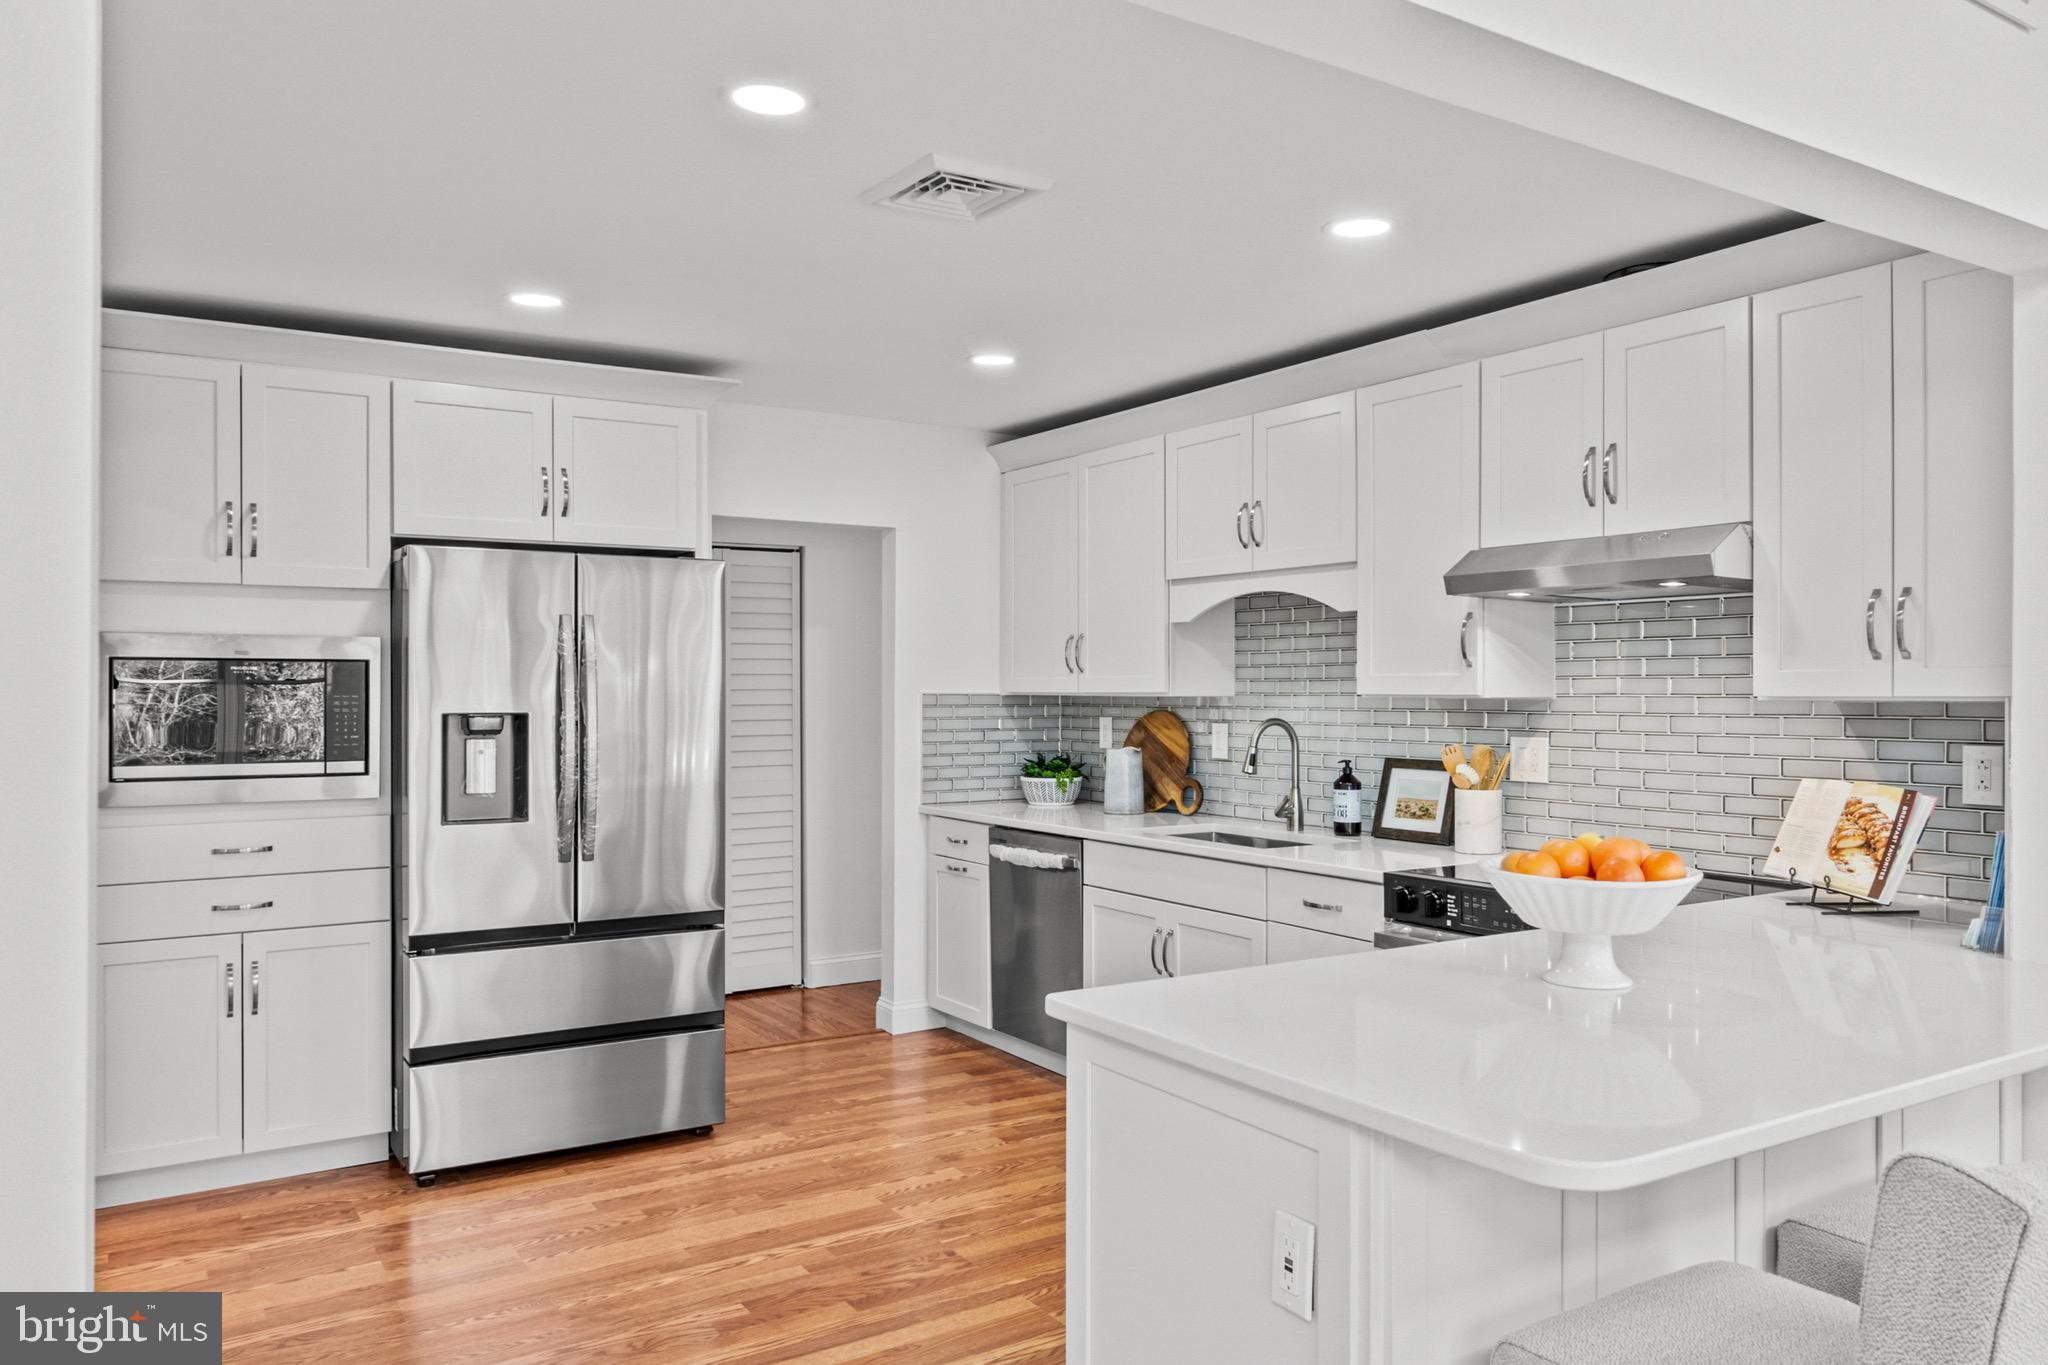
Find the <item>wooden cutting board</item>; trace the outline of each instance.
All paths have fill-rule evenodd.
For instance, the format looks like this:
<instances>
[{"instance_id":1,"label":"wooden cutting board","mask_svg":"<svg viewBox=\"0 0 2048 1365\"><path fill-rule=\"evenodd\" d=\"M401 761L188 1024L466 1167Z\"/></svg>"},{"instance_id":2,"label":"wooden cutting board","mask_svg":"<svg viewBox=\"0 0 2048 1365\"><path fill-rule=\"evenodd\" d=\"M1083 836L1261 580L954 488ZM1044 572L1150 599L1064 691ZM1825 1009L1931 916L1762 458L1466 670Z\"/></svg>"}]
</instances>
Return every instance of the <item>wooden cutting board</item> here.
<instances>
[{"instance_id":1,"label":"wooden cutting board","mask_svg":"<svg viewBox=\"0 0 2048 1365\"><path fill-rule=\"evenodd\" d=\"M1186 726L1178 715L1168 710L1154 710L1140 717L1127 734L1124 744L1141 750L1147 795L1145 804L1148 811L1160 811L1171 807L1185 814L1193 814L1200 807L1202 796L1200 785L1189 780L1188 769L1191 757L1191 740Z\"/></svg>"}]
</instances>

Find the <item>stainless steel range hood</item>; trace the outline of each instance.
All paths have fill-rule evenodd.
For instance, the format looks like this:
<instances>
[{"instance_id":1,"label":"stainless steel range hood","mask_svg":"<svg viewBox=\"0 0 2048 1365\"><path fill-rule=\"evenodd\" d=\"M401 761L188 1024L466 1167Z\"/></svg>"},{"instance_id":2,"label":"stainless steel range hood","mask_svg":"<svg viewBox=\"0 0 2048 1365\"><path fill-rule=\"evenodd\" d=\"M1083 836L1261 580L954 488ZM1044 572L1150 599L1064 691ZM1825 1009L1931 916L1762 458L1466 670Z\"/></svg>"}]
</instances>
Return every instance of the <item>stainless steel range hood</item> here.
<instances>
[{"instance_id":1,"label":"stainless steel range hood","mask_svg":"<svg viewBox=\"0 0 2048 1365\"><path fill-rule=\"evenodd\" d=\"M1752 532L1749 523L1723 523L1696 527L1477 549L1465 555L1443 578L1448 595L1520 599L1543 602L1604 601L1691 597L1731 591L1749 591L1752 586Z\"/></svg>"}]
</instances>

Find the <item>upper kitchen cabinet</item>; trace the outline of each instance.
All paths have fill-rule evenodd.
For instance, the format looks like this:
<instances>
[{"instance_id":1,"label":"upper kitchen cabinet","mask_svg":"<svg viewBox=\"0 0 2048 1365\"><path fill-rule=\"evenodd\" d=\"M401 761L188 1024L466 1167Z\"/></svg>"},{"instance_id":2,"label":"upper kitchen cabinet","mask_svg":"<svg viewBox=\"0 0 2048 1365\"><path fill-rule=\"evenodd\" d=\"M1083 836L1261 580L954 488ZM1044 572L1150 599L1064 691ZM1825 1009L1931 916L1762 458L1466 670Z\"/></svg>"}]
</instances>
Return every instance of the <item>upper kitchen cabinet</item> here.
<instances>
[{"instance_id":1,"label":"upper kitchen cabinet","mask_svg":"<svg viewBox=\"0 0 2048 1365\"><path fill-rule=\"evenodd\" d=\"M1353 397L1347 392L1172 435L1166 439L1167 577L1174 580L1354 562L1356 554L1354 508L1356 449Z\"/></svg>"},{"instance_id":2,"label":"upper kitchen cabinet","mask_svg":"<svg viewBox=\"0 0 2048 1365\"><path fill-rule=\"evenodd\" d=\"M2008 278L1934 256L1919 256L1773 292L1756 298L1756 687L1762 697L2003 697L2010 686L2011 538L1983 531L2010 520L2012 444L2011 292Z\"/></svg>"},{"instance_id":3,"label":"upper kitchen cabinet","mask_svg":"<svg viewBox=\"0 0 2048 1365\"><path fill-rule=\"evenodd\" d=\"M1076 588L1079 573L1078 460L1070 459L1006 473L1002 479L1000 662L1002 690L1014 693L1055 693L1075 690L1073 647L1078 628Z\"/></svg>"},{"instance_id":4,"label":"upper kitchen cabinet","mask_svg":"<svg viewBox=\"0 0 2048 1365\"><path fill-rule=\"evenodd\" d=\"M384 583L390 536L390 382L382 378L110 349L102 354L102 576L109 579L329 587L376 587Z\"/></svg>"},{"instance_id":5,"label":"upper kitchen cabinet","mask_svg":"<svg viewBox=\"0 0 2048 1365\"><path fill-rule=\"evenodd\" d=\"M1482 363L1482 544L1498 546L1750 519L1750 301L1737 299L1493 358Z\"/></svg>"},{"instance_id":6,"label":"upper kitchen cabinet","mask_svg":"<svg viewBox=\"0 0 2048 1365\"><path fill-rule=\"evenodd\" d=\"M1363 389L1356 396L1359 450L1357 517L1359 548L1358 690L1361 694L1530 697L1555 695L1552 611L1548 606L1448 596L1442 575L1479 541L1480 412L1481 366L1467 364Z\"/></svg>"},{"instance_id":7,"label":"upper kitchen cabinet","mask_svg":"<svg viewBox=\"0 0 2048 1365\"><path fill-rule=\"evenodd\" d=\"M559 482L555 538L576 543L668 549L704 549L705 413L630 402L558 397L553 400L554 452Z\"/></svg>"},{"instance_id":8,"label":"upper kitchen cabinet","mask_svg":"<svg viewBox=\"0 0 2048 1365\"><path fill-rule=\"evenodd\" d=\"M552 541L557 498L551 398L544 394L415 381L397 381L393 387L393 524L397 534L487 540Z\"/></svg>"}]
</instances>

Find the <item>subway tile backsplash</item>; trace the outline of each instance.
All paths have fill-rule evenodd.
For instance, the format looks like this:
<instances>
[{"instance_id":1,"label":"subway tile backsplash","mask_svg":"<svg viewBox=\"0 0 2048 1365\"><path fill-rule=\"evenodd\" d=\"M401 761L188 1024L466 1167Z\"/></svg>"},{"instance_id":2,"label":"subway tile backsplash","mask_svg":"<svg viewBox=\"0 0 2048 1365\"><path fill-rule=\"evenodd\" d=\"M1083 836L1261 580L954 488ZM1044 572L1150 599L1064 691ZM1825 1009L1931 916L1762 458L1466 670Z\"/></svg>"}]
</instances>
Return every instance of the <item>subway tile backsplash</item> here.
<instances>
[{"instance_id":1,"label":"subway tile backsplash","mask_svg":"<svg viewBox=\"0 0 2048 1365\"><path fill-rule=\"evenodd\" d=\"M1066 749L1091 775L1083 800L1101 799L1099 717L1111 716L1117 740L1143 711L1166 706L1186 720L1195 741L1192 774L1205 788L1204 813L1268 820L1286 788L1285 736L1270 736L1256 778L1238 772L1253 727L1268 716L1284 716L1300 730L1309 823L1327 829L1338 759L1351 758L1371 794L1383 756L1432 758L1445 742L1506 744L1511 733L1549 735L1551 782L1537 786L1508 779L1509 845L1527 847L1579 828L1640 831L1712 871L1758 871L1799 778L1840 777L1906 783L1938 792L1942 802L1915 857L1904 889L1965 900L1985 899L1994 837L2003 827L2003 810L1960 807L1958 744L2005 742L2002 702L1764 701L1752 696L1750 600L1747 596L1558 607L1556 625L1560 696L1542 701L1356 695L1356 618L1297 595L1257 594L1237 600L1235 696L1202 698L1062 697L928 693L923 706L924 798L933 803L1017 800L1017 767L1036 750ZM1207 758L1210 722L1228 722L1232 755L1227 762Z\"/></svg>"}]
</instances>

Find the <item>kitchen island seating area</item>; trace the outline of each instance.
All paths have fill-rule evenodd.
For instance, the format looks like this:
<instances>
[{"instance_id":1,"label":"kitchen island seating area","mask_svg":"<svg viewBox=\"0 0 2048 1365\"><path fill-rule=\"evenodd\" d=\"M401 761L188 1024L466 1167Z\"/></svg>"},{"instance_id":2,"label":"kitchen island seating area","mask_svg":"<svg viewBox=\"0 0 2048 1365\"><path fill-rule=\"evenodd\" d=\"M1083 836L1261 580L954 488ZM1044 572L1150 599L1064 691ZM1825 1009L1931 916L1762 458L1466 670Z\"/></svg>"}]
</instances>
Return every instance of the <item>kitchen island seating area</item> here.
<instances>
[{"instance_id":1,"label":"kitchen island seating area","mask_svg":"<svg viewBox=\"0 0 2048 1365\"><path fill-rule=\"evenodd\" d=\"M1948 1365L2016 1365L2048 1359L2048 1163L1972 1169L1940 1157L1910 1152L1889 1164L1879 1191L1860 1306L1827 1291L1731 1262L1704 1263L1623 1289L1507 1336L1492 1353L1492 1365Z\"/></svg>"}]
</instances>

